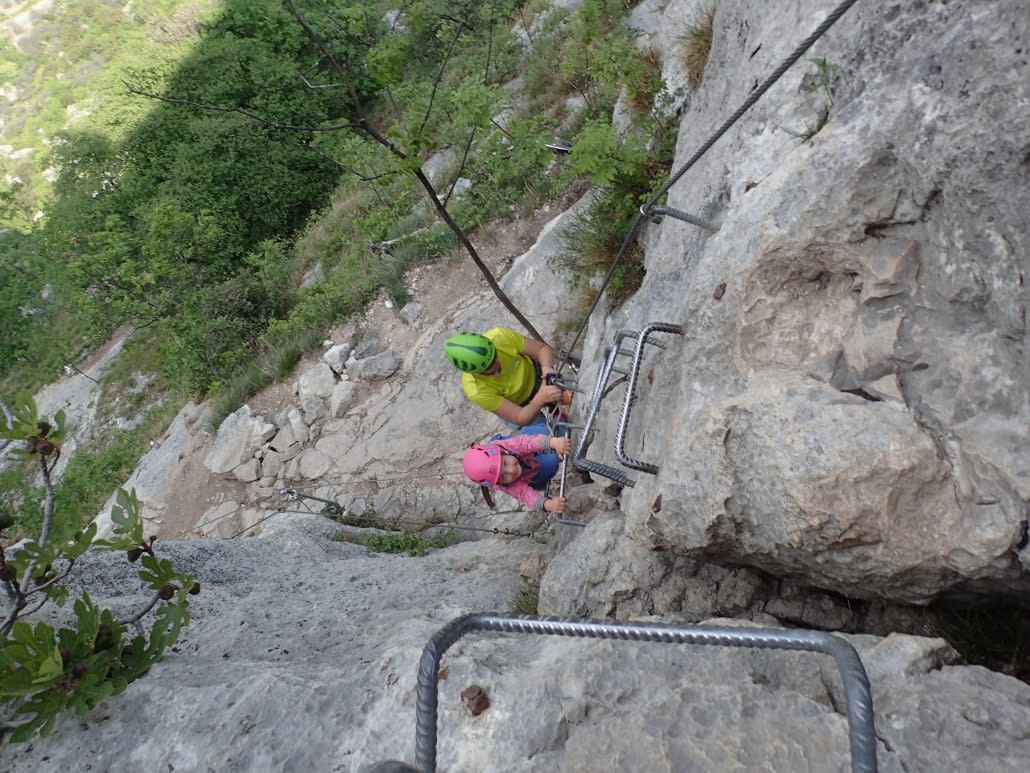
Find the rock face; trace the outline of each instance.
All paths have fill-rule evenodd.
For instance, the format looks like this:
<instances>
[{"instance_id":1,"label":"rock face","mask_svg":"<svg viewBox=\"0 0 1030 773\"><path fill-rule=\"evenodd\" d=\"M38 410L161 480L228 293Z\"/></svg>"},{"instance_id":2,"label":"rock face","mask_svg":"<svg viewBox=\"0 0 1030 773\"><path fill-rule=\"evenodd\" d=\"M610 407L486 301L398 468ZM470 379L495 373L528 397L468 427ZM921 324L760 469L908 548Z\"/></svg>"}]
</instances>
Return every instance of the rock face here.
<instances>
[{"instance_id":1,"label":"rock face","mask_svg":"<svg viewBox=\"0 0 1030 773\"><path fill-rule=\"evenodd\" d=\"M627 538L686 557L791 576L851 597L916 602L971 595L1026 603L1029 577L1019 561L1028 510L1030 382L1026 349L1027 175L1025 138L1030 125L1025 7L1018 3L877 3L859 3L810 51L814 63L794 66L669 192L669 206L716 222L713 234L669 216L645 233L647 275L640 292L623 308L590 330L588 352L598 353L616 331L658 320L682 324L687 333L646 359L626 444L628 456L661 461L657 476L639 475L623 497ZM821 2L799 2L774 13L740 1L719 3L712 54L702 87L684 102L677 163L689 156L788 52L823 9ZM596 457L613 464L614 409L605 414L604 435L594 441ZM796 132L827 110L825 124L806 141ZM821 72L829 82L814 91L809 87Z\"/></svg>"},{"instance_id":2,"label":"rock face","mask_svg":"<svg viewBox=\"0 0 1030 773\"><path fill-rule=\"evenodd\" d=\"M319 515L274 518L259 538L158 543L160 554L203 581L192 607L192 622L177 647L146 676L84 718L66 718L52 737L5 749L4 768L11 773L80 769L85 758L94 769L122 773L143 770L360 770L385 759L414 760L416 671L422 648L433 633L462 613L506 609L522 586L520 568L538 561L545 547L530 540L496 538L462 543L420 558L365 554L364 548L329 538L338 527ZM462 639L445 655L439 684L438 769L458 771L647 770L850 770L850 759L841 678L831 658L815 654L556 637L473 634ZM949 770L994 771L1019 769L1029 750L1030 686L991 671L950 665L955 655L941 640L894 635L888 638L850 637L869 673L876 713L878 769L889 772ZM121 556L102 554L84 559L75 576L120 613L147 599L149 590L125 594L128 567ZM474 718L462 704L461 692L473 684L485 690L491 706Z\"/></svg>"}]
</instances>

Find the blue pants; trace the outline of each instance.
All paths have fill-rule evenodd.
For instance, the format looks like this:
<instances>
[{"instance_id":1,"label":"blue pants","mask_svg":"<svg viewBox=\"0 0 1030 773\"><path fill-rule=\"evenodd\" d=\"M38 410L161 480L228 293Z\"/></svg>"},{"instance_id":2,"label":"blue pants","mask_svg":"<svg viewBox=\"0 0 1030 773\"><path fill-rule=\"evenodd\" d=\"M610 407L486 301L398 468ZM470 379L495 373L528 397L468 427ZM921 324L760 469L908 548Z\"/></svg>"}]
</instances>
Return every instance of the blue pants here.
<instances>
[{"instance_id":1,"label":"blue pants","mask_svg":"<svg viewBox=\"0 0 1030 773\"><path fill-rule=\"evenodd\" d=\"M552 450L535 452L534 457L540 466L537 473L529 484L535 488L542 488L557 474L560 464L558 455ZM529 435L549 435L549 429L545 423L537 423L528 426L524 429L522 434Z\"/></svg>"},{"instance_id":2,"label":"blue pants","mask_svg":"<svg viewBox=\"0 0 1030 773\"><path fill-rule=\"evenodd\" d=\"M541 427L546 428L546 418L542 412L536 415L532 420L530 424L523 426L509 421L500 417L497 418L506 426L513 431L522 431L524 435L531 427L539 429Z\"/></svg>"}]
</instances>

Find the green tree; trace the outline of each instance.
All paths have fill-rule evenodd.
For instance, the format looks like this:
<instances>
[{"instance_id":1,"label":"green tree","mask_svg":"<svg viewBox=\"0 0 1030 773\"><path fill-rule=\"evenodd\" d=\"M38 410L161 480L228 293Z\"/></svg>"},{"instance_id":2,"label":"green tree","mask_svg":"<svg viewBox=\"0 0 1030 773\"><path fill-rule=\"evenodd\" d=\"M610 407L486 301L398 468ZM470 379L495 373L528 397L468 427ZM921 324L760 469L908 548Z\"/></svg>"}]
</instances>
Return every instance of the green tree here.
<instances>
[{"instance_id":1,"label":"green tree","mask_svg":"<svg viewBox=\"0 0 1030 773\"><path fill-rule=\"evenodd\" d=\"M16 442L25 455L36 458L46 493L40 537L21 541L15 546L0 546L0 580L7 603L0 625L0 700L17 705L16 714L27 718L11 732L11 741L27 741L37 733L50 735L60 714L69 709L82 716L106 698L124 691L130 682L143 675L177 639L182 628L189 623L188 597L201 589L190 575L177 571L171 562L156 555L153 538L145 539L139 503L134 493L119 492L112 512L113 536L98 540L95 522L83 530L54 510L55 497L49 474L62 441L70 430L62 412L51 418L39 417L31 395L22 392L11 408L0 399L0 438ZM32 625L21 619L40 610L47 603L65 604L71 595L64 581L88 550L125 551L130 561L141 563L136 575L154 592L149 602L127 617L120 618L96 605L84 590L74 602L75 626L56 629L44 620ZM149 633L145 634L141 621L153 610ZM0 520L0 530L13 527L12 519Z\"/></svg>"}]
</instances>

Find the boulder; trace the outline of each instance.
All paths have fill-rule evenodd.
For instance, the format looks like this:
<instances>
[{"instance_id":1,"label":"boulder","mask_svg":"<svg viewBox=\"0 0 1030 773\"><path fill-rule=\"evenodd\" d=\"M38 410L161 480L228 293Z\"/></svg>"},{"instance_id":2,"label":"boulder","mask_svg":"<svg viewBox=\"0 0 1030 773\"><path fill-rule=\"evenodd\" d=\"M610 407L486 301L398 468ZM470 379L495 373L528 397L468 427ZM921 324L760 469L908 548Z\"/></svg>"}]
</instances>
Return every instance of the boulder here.
<instances>
[{"instance_id":1,"label":"boulder","mask_svg":"<svg viewBox=\"0 0 1030 773\"><path fill-rule=\"evenodd\" d=\"M205 465L215 476L229 473L239 465L253 457L263 444L275 436L277 429L275 425L268 422L261 416L255 415L249 406L245 405L225 419L219 427L214 441L205 459Z\"/></svg>"},{"instance_id":2,"label":"boulder","mask_svg":"<svg viewBox=\"0 0 1030 773\"><path fill-rule=\"evenodd\" d=\"M297 387L298 398L302 401L309 397L322 398L328 398L336 382L336 375L326 362L320 362L299 376Z\"/></svg>"},{"instance_id":3,"label":"boulder","mask_svg":"<svg viewBox=\"0 0 1030 773\"><path fill-rule=\"evenodd\" d=\"M366 358L353 361L348 367L348 374L356 381L371 381L387 379L397 372L402 363L401 357L392 351L386 351Z\"/></svg>"},{"instance_id":4,"label":"boulder","mask_svg":"<svg viewBox=\"0 0 1030 773\"><path fill-rule=\"evenodd\" d=\"M323 355L323 359L337 376L345 372L347 359L348 359L353 348L348 344L337 344L330 347Z\"/></svg>"}]
</instances>

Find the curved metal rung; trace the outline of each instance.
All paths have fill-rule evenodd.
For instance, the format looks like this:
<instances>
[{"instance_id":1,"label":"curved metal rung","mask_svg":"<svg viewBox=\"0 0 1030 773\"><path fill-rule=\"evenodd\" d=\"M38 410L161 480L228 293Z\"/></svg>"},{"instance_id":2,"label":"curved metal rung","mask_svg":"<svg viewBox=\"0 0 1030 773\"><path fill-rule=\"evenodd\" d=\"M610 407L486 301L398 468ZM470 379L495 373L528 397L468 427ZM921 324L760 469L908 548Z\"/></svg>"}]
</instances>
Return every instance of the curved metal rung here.
<instances>
[{"instance_id":1,"label":"curved metal rung","mask_svg":"<svg viewBox=\"0 0 1030 773\"><path fill-rule=\"evenodd\" d=\"M654 332L664 332L683 335L683 330L681 326L670 323L655 322L648 325L642 330L638 339L627 387L623 409L617 429L615 441L615 456L620 463L627 467L651 474L657 474L658 466L654 464L634 459L626 455L624 450L627 426L634 396L645 344L648 343L648 337Z\"/></svg>"},{"instance_id":2,"label":"curved metal rung","mask_svg":"<svg viewBox=\"0 0 1030 773\"><path fill-rule=\"evenodd\" d=\"M453 620L434 634L424 648L417 671L415 756L417 768L424 773L436 773L439 674L442 657L448 649L466 634L475 631L484 631L606 639L817 652L832 656L843 681L852 769L853 773L876 773L878 768L873 703L868 677L856 650L846 640L821 631L753 628L749 627L682 626L669 624L568 619L481 613L466 615Z\"/></svg>"},{"instance_id":3,"label":"curved metal rung","mask_svg":"<svg viewBox=\"0 0 1030 773\"><path fill-rule=\"evenodd\" d=\"M635 487L635 481L619 470L604 464L583 458L575 458L573 462L577 469L583 470L601 475L610 479L626 487Z\"/></svg>"}]
</instances>

